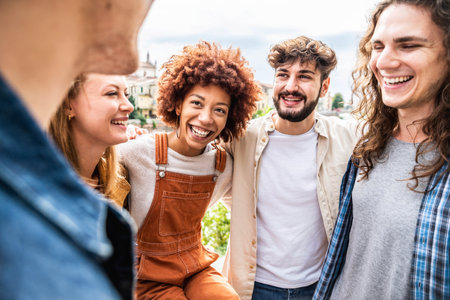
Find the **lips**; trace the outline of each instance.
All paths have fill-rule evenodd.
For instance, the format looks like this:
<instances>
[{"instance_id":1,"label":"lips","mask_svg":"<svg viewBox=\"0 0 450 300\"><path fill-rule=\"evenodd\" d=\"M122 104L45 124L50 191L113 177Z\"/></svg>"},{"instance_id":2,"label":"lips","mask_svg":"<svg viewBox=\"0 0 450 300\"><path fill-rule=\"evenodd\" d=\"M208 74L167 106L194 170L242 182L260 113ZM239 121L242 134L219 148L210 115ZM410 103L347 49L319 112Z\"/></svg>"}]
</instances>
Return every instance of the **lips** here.
<instances>
[{"instance_id":1,"label":"lips","mask_svg":"<svg viewBox=\"0 0 450 300\"><path fill-rule=\"evenodd\" d=\"M396 85L404 83L409 81L414 77L412 76L399 76L397 77L383 77L383 80L386 85Z\"/></svg>"},{"instance_id":2,"label":"lips","mask_svg":"<svg viewBox=\"0 0 450 300\"><path fill-rule=\"evenodd\" d=\"M305 101L307 97L299 93L293 93L295 94L287 93L280 93L279 96L279 98L286 102L294 104L296 102Z\"/></svg>"},{"instance_id":3,"label":"lips","mask_svg":"<svg viewBox=\"0 0 450 300\"><path fill-rule=\"evenodd\" d=\"M117 118L112 120L111 123L111 124L115 125L124 126L126 127L127 125L128 117L120 117L122 118Z\"/></svg>"},{"instance_id":4,"label":"lips","mask_svg":"<svg viewBox=\"0 0 450 300\"><path fill-rule=\"evenodd\" d=\"M189 127L191 130L192 134L200 138L205 138L214 133L212 132L214 131L207 130L203 128L197 126L191 125L189 125Z\"/></svg>"},{"instance_id":5,"label":"lips","mask_svg":"<svg viewBox=\"0 0 450 300\"><path fill-rule=\"evenodd\" d=\"M112 124L117 125L126 125L126 121L113 121L115 120L111 121Z\"/></svg>"}]
</instances>

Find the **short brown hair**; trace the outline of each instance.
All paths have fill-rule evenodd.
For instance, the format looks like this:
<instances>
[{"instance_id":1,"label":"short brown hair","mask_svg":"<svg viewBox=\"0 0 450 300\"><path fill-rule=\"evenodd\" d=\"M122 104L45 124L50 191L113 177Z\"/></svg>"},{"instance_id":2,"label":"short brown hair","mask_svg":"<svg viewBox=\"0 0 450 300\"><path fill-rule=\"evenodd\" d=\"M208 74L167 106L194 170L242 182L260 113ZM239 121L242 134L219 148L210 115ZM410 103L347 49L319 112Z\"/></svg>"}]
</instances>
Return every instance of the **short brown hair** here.
<instances>
[{"instance_id":1,"label":"short brown hair","mask_svg":"<svg viewBox=\"0 0 450 300\"><path fill-rule=\"evenodd\" d=\"M268 63L275 69L284 64L289 62L293 62L298 60L302 63L316 61L316 68L318 68L321 73L321 79L322 81L329 77L330 72L334 69L337 63L337 59L334 51L323 42L303 36L298 37L293 39L289 39L277 44L272 47L268 56Z\"/></svg>"},{"instance_id":2,"label":"short brown hair","mask_svg":"<svg viewBox=\"0 0 450 300\"><path fill-rule=\"evenodd\" d=\"M172 56L161 68L165 70L158 82L158 94L157 98L158 106L157 113L161 120L170 126L175 127L177 118L176 108L183 100L186 93L193 87L198 84L202 86L211 85L219 86L229 94L231 100L231 104L225 128L220 134L218 138L225 142L231 141L235 137L241 136L244 132L247 124L256 108L255 102L259 100L261 89L254 80L252 70L248 67L248 63L241 55L239 49L222 49L219 44L202 41L195 45L185 46L181 54Z\"/></svg>"}]
</instances>

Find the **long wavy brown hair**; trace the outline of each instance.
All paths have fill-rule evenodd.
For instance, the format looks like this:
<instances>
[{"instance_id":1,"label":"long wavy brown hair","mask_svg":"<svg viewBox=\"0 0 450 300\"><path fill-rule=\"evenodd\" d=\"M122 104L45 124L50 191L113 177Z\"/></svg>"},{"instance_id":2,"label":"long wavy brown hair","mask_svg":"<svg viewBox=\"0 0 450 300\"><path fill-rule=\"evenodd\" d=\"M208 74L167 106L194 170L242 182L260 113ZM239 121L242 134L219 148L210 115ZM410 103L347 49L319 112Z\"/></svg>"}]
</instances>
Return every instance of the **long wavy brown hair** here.
<instances>
[{"instance_id":1,"label":"long wavy brown hair","mask_svg":"<svg viewBox=\"0 0 450 300\"><path fill-rule=\"evenodd\" d=\"M244 133L247 124L256 108L256 101L260 100L261 88L254 80L252 71L248 66L248 62L242 57L239 49L222 49L219 44L202 41L197 44L185 46L180 55L174 55L161 67L165 70L158 82L158 116L169 126L176 127L177 114L175 109L183 100L186 93L197 84L204 86L213 85L219 86L229 94L231 103L226 124L218 138L224 142L228 142Z\"/></svg>"},{"instance_id":2,"label":"long wavy brown hair","mask_svg":"<svg viewBox=\"0 0 450 300\"><path fill-rule=\"evenodd\" d=\"M450 34L449 30L450 18L450 2L446 0L390 0L379 3L372 15L367 32L360 41L357 67L352 74L354 80L353 89L353 95L360 99L359 105L354 113L364 120L362 127L363 135L355 147L352 157L353 162L362 172L362 179L366 179L377 161L381 158L384 149L388 141L398 129L399 123L397 110L383 104L381 92L376 77L369 67L369 63L371 55L371 39L380 16L387 7L394 4L402 4L413 5L428 10L434 23L440 27L444 34L443 44L446 50L446 57L442 63L447 64L447 74L443 74L443 81L437 92L435 99L435 108L431 115L422 120L416 120L412 125L420 125L427 138L418 145L415 158L416 164L409 179L415 182L409 187L414 190L418 187L418 178L432 176L449 160L450 132L450 124L449 120L450 112ZM438 159L430 165L426 165L419 162L419 158L426 152L436 150L439 154Z\"/></svg>"},{"instance_id":3,"label":"long wavy brown hair","mask_svg":"<svg viewBox=\"0 0 450 300\"><path fill-rule=\"evenodd\" d=\"M49 135L77 172L79 174L79 162L78 153L74 143L70 122L67 112L70 100L76 98L82 90L83 86L89 75L87 74L80 74L73 82L65 98L51 119L48 128ZM106 178L105 182L100 181L99 189L106 197L110 198L110 195L119 179L122 175L123 170L119 165L114 146L111 146L106 148L97 165L97 172L105 172L104 176L99 176L100 178L104 177ZM82 178L88 183L89 183L89 178Z\"/></svg>"}]
</instances>

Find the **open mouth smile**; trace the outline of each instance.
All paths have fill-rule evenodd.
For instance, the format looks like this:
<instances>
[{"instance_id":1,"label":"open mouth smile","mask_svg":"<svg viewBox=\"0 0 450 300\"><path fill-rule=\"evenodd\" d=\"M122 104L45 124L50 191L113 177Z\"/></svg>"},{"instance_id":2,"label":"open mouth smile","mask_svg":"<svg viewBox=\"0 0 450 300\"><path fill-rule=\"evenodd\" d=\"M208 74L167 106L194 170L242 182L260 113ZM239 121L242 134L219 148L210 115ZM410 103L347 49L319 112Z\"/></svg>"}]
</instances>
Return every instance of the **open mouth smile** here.
<instances>
[{"instance_id":1,"label":"open mouth smile","mask_svg":"<svg viewBox=\"0 0 450 300\"><path fill-rule=\"evenodd\" d=\"M279 97L282 101L283 99L284 104L288 106L294 106L302 102L302 101L306 101L306 98L302 96L289 94L287 95L280 95Z\"/></svg>"},{"instance_id":2,"label":"open mouth smile","mask_svg":"<svg viewBox=\"0 0 450 300\"><path fill-rule=\"evenodd\" d=\"M402 76L398 77L390 77L392 78L383 77L383 80L385 84L389 86L398 85L404 83L405 83L411 80L414 76Z\"/></svg>"},{"instance_id":3,"label":"open mouth smile","mask_svg":"<svg viewBox=\"0 0 450 300\"><path fill-rule=\"evenodd\" d=\"M115 125L120 125L125 126L127 125L127 121L123 120L122 121L116 120L111 121L111 123Z\"/></svg>"},{"instance_id":4,"label":"open mouth smile","mask_svg":"<svg viewBox=\"0 0 450 300\"><path fill-rule=\"evenodd\" d=\"M189 127L193 135L200 138L205 138L213 134L213 131L207 130L203 128L192 125L189 125Z\"/></svg>"}]
</instances>

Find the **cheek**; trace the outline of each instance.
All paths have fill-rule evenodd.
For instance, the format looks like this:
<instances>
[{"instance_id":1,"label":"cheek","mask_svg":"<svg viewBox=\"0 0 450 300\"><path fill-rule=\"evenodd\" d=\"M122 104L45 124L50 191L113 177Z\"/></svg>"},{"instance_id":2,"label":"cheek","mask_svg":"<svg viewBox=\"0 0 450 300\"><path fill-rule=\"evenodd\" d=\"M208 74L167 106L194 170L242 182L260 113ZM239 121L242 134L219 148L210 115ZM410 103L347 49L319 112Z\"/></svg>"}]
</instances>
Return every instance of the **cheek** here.
<instances>
[{"instance_id":1,"label":"cheek","mask_svg":"<svg viewBox=\"0 0 450 300\"><path fill-rule=\"evenodd\" d=\"M368 64L369 69L373 71L372 72L376 74L377 66L376 67L377 63L378 57L379 56L372 54Z\"/></svg>"},{"instance_id":2,"label":"cheek","mask_svg":"<svg viewBox=\"0 0 450 300\"><path fill-rule=\"evenodd\" d=\"M275 83L274 87L273 88L273 95L278 95L278 93L282 90L283 86L281 83Z\"/></svg>"},{"instance_id":3,"label":"cheek","mask_svg":"<svg viewBox=\"0 0 450 300\"><path fill-rule=\"evenodd\" d=\"M228 113L224 118L220 118L217 123L218 127L218 131L219 133L225 128L228 117Z\"/></svg>"}]
</instances>

